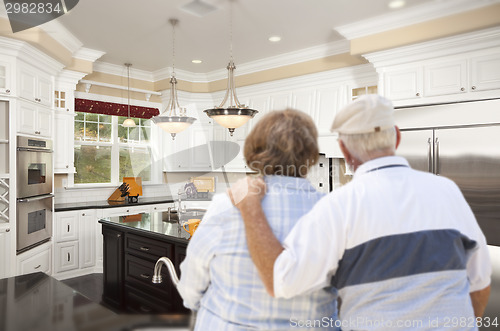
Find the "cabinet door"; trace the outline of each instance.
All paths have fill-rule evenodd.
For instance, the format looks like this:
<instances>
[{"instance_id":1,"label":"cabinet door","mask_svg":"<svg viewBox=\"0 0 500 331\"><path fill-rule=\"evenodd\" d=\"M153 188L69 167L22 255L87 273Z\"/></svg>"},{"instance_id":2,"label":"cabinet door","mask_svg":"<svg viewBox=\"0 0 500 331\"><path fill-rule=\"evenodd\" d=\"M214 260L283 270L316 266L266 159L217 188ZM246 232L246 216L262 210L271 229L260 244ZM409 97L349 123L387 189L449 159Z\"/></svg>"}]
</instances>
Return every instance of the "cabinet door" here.
<instances>
[{"instance_id":1,"label":"cabinet door","mask_svg":"<svg viewBox=\"0 0 500 331\"><path fill-rule=\"evenodd\" d=\"M11 270L9 270L10 262L11 261L10 256L11 251L10 246L11 234L9 229L7 233L6 230L0 230L0 279L5 278L11 276Z\"/></svg>"},{"instance_id":2,"label":"cabinet door","mask_svg":"<svg viewBox=\"0 0 500 331\"><path fill-rule=\"evenodd\" d=\"M121 308L123 304L123 280L124 242L124 233L103 225L103 239L104 243L103 248L104 248L103 257L103 277L104 281L103 294L103 300L114 307Z\"/></svg>"},{"instance_id":3,"label":"cabinet door","mask_svg":"<svg viewBox=\"0 0 500 331\"><path fill-rule=\"evenodd\" d=\"M57 243L55 246L55 272L57 273L77 269L79 265L79 253L78 255L79 248L78 241L70 241L72 242Z\"/></svg>"},{"instance_id":4,"label":"cabinet door","mask_svg":"<svg viewBox=\"0 0 500 331\"><path fill-rule=\"evenodd\" d=\"M461 93L465 93L467 89L467 79L466 60L462 60L458 61L454 61L426 66L424 68L424 77L425 81L424 90L425 96L434 96Z\"/></svg>"},{"instance_id":5,"label":"cabinet door","mask_svg":"<svg viewBox=\"0 0 500 331\"><path fill-rule=\"evenodd\" d=\"M37 97L37 101L46 106L51 107L52 107L53 103L53 85L51 80L50 77L40 73L37 78L37 89L36 93Z\"/></svg>"},{"instance_id":6,"label":"cabinet door","mask_svg":"<svg viewBox=\"0 0 500 331\"><path fill-rule=\"evenodd\" d=\"M65 112L56 112L54 120L55 125L54 128L54 169L55 173L75 173L74 164L74 157L73 148L74 134L73 113Z\"/></svg>"},{"instance_id":7,"label":"cabinet door","mask_svg":"<svg viewBox=\"0 0 500 331\"><path fill-rule=\"evenodd\" d=\"M18 102L17 123L17 129L18 133L21 133L34 135L37 130L36 116L37 108L36 106L29 103L23 102Z\"/></svg>"},{"instance_id":8,"label":"cabinet door","mask_svg":"<svg viewBox=\"0 0 500 331\"><path fill-rule=\"evenodd\" d=\"M211 122L205 123L194 124L189 128L188 128L190 136L189 147L189 170L193 171L212 171L212 166L211 157L209 153L209 147L208 143L212 140L211 137L212 132L211 127Z\"/></svg>"},{"instance_id":9,"label":"cabinet door","mask_svg":"<svg viewBox=\"0 0 500 331\"><path fill-rule=\"evenodd\" d=\"M11 77L11 67L10 63L6 62L0 61L0 94L3 94L8 95L12 94Z\"/></svg>"},{"instance_id":10,"label":"cabinet door","mask_svg":"<svg viewBox=\"0 0 500 331\"><path fill-rule=\"evenodd\" d=\"M25 99L32 101L36 101L37 97L37 88L36 86L37 74L35 69L28 66L21 66L19 70L18 81L18 90L19 96Z\"/></svg>"},{"instance_id":11,"label":"cabinet door","mask_svg":"<svg viewBox=\"0 0 500 331\"><path fill-rule=\"evenodd\" d=\"M94 210L86 210L79 212L79 264L80 268L94 267L96 258L96 242L95 229L97 221L96 215Z\"/></svg>"},{"instance_id":12,"label":"cabinet door","mask_svg":"<svg viewBox=\"0 0 500 331\"><path fill-rule=\"evenodd\" d=\"M78 212L74 211L69 212L56 213L55 218L55 236L54 241L60 243L60 242L73 241L78 240L79 233L78 218Z\"/></svg>"},{"instance_id":13,"label":"cabinet door","mask_svg":"<svg viewBox=\"0 0 500 331\"><path fill-rule=\"evenodd\" d=\"M384 75L385 96L389 99L394 100L413 99L422 97L423 93L423 73L423 69L419 66L414 68L410 68L387 72Z\"/></svg>"},{"instance_id":14,"label":"cabinet door","mask_svg":"<svg viewBox=\"0 0 500 331\"><path fill-rule=\"evenodd\" d=\"M50 138L52 135L52 110L42 107L38 107L37 110L37 123L36 127L37 129L35 133Z\"/></svg>"},{"instance_id":15,"label":"cabinet door","mask_svg":"<svg viewBox=\"0 0 500 331\"><path fill-rule=\"evenodd\" d=\"M471 88L470 86L471 91L480 91L485 90L500 89L500 53L472 58L470 62Z\"/></svg>"},{"instance_id":16,"label":"cabinet door","mask_svg":"<svg viewBox=\"0 0 500 331\"><path fill-rule=\"evenodd\" d=\"M318 128L319 133L326 133L330 134L330 129L337 111L340 105L340 96L339 87L335 86L322 88L317 90L316 103L316 107L313 118Z\"/></svg>"}]
</instances>

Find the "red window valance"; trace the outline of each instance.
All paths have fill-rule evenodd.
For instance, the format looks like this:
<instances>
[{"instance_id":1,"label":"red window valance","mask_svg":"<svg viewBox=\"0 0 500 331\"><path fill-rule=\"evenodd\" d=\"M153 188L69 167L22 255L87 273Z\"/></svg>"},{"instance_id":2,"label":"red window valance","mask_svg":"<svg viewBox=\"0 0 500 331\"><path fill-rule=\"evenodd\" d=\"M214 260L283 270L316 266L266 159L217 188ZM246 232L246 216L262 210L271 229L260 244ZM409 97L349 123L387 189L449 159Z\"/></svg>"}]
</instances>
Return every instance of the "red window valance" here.
<instances>
[{"instance_id":1,"label":"red window valance","mask_svg":"<svg viewBox=\"0 0 500 331\"><path fill-rule=\"evenodd\" d=\"M108 115L123 116L128 117L128 105L108 102L97 101L93 100L75 98L75 111L82 112L103 114ZM160 111L156 108L144 107L130 105L130 117L150 119L151 117L159 115Z\"/></svg>"}]
</instances>

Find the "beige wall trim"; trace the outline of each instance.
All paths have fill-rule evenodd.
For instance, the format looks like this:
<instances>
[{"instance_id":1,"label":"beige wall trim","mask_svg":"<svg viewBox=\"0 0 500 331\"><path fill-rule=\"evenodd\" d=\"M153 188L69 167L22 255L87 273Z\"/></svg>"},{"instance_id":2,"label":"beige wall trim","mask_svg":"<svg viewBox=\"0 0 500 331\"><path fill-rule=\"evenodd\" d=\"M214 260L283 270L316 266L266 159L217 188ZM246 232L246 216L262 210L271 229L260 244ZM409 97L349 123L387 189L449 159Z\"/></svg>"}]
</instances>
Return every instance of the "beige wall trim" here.
<instances>
[{"instance_id":1,"label":"beige wall trim","mask_svg":"<svg viewBox=\"0 0 500 331\"><path fill-rule=\"evenodd\" d=\"M76 87L76 91L79 92L90 93L104 96L120 98L127 100L128 96L128 92L127 90L111 88L102 86L92 85L89 91L86 90L86 84L79 83ZM145 93L130 91L130 100L146 101ZM162 101L160 95L151 95L149 102L156 103L161 103Z\"/></svg>"},{"instance_id":2,"label":"beige wall trim","mask_svg":"<svg viewBox=\"0 0 500 331\"><path fill-rule=\"evenodd\" d=\"M326 71L354 66L368 63L367 60L359 56L353 56L347 53L330 56L323 58L285 66L239 76L234 79L237 87L247 86L284 79L296 77ZM177 79L178 81L177 90L195 93L212 93L226 89L227 85L227 79L220 80L209 82L188 82ZM169 89L169 79L165 79L155 82L155 90L159 91Z\"/></svg>"},{"instance_id":3,"label":"beige wall trim","mask_svg":"<svg viewBox=\"0 0 500 331\"><path fill-rule=\"evenodd\" d=\"M467 12L453 15L413 25L358 38L351 41L351 54L357 55L375 52L402 46L418 43L465 33L500 25L500 4L496 4L491 6L485 7Z\"/></svg>"},{"instance_id":4,"label":"beige wall trim","mask_svg":"<svg viewBox=\"0 0 500 331\"><path fill-rule=\"evenodd\" d=\"M110 74L95 71L84 77L84 80L93 81L108 84L118 85L122 86L127 87L127 77L125 71L125 76L121 76ZM131 78L130 79L130 87L133 88L145 90L156 91L155 87L153 82L146 81L138 79Z\"/></svg>"}]
</instances>

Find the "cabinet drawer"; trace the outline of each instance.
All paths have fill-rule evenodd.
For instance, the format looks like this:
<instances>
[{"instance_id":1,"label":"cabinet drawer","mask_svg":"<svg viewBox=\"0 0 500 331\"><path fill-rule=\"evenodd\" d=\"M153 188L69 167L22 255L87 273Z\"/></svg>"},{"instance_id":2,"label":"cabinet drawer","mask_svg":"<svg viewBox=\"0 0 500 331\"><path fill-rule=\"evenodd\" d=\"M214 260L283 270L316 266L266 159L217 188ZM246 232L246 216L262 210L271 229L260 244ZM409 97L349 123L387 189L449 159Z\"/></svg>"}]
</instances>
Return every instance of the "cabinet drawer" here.
<instances>
[{"instance_id":1,"label":"cabinet drawer","mask_svg":"<svg viewBox=\"0 0 500 331\"><path fill-rule=\"evenodd\" d=\"M145 257L155 261L160 257L164 256L169 257L173 257L173 252L174 244L155 240L138 236L132 234L128 234L126 238L126 242L125 246L127 251L131 253L138 254Z\"/></svg>"},{"instance_id":2,"label":"cabinet drawer","mask_svg":"<svg viewBox=\"0 0 500 331\"><path fill-rule=\"evenodd\" d=\"M166 313L174 311L173 305L165 301L159 300L154 297L137 290L130 286L125 286L125 297L127 310L133 313L148 314Z\"/></svg>"},{"instance_id":3,"label":"cabinet drawer","mask_svg":"<svg viewBox=\"0 0 500 331\"><path fill-rule=\"evenodd\" d=\"M50 247L34 254L28 250L21 258L21 255L18 256L19 260L18 265L18 274L21 275L28 274L36 272L42 272L50 274L51 270L51 251Z\"/></svg>"},{"instance_id":4,"label":"cabinet drawer","mask_svg":"<svg viewBox=\"0 0 500 331\"><path fill-rule=\"evenodd\" d=\"M79 250L78 241L58 243L55 246L55 273L62 272L77 269L79 265L79 253L78 255Z\"/></svg>"},{"instance_id":5,"label":"cabinet drawer","mask_svg":"<svg viewBox=\"0 0 500 331\"><path fill-rule=\"evenodd\" d=\"M163 282L159 284L153 284L152 279L154 271L155 262L142 259L126 253L125 260L125 281L128 283L133 283L141 287L145 291L149 291L151 295L169 301L172 299L172 293L177 290L174 289L168 273L167 268L162 268L162 274Z\"/></svg>"}]
</instances>

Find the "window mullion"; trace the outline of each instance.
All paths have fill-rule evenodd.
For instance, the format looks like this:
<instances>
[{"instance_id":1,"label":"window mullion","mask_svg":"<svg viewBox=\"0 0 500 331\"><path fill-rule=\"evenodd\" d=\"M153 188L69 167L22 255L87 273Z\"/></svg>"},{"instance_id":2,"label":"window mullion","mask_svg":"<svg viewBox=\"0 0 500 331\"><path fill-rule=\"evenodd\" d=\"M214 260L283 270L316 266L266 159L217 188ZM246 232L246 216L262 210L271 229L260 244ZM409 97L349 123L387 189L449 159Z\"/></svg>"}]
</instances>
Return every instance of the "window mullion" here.
<instances>
[{"instance_id":1,"label":"window mullion","mask_svg":"<svg viewBox=\"0 0 500 331\"><path fill-rule=\"evenodd\" d=\"M111 162L111 176L112 184L117 185L121 180L119 177L119 155L118 132L118 116L112 116L112 139Z\"/></svg>"}]
</instances>

